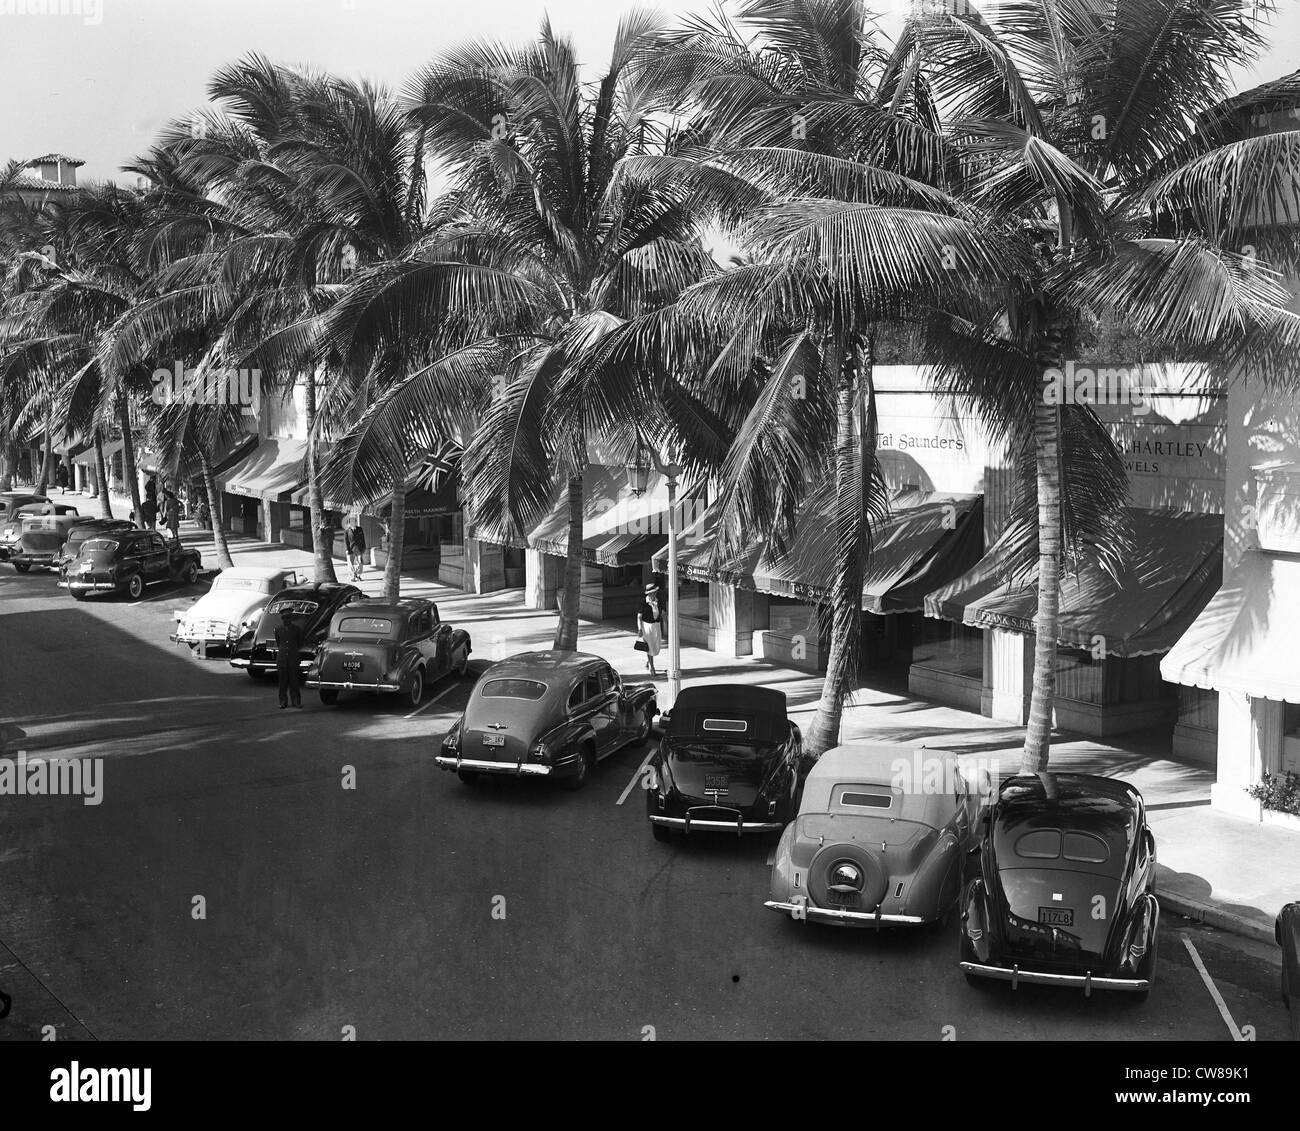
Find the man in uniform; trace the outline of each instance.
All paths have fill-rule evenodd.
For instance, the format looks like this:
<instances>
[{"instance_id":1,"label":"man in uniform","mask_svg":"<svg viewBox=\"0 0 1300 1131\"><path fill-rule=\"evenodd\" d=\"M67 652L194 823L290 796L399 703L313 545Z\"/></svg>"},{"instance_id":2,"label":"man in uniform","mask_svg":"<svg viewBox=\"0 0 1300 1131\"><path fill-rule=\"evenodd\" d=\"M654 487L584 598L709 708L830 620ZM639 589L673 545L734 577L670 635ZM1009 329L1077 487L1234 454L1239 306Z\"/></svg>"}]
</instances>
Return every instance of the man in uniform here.
<instances>
[{"instance_id":1,"label":"man in uniform","mask_svg":"<svg viewBox=\"0 0 1300 1131\"><path fill-rule=\"evenodd\" d=\"M285 609L281 614L281 623L274 631L277 649L277 662L279 705L282 710L291 705L296 708L301 708L299 663L302 640L302 630L294 623L289 612Z\"/></svg>"}]
</instances>

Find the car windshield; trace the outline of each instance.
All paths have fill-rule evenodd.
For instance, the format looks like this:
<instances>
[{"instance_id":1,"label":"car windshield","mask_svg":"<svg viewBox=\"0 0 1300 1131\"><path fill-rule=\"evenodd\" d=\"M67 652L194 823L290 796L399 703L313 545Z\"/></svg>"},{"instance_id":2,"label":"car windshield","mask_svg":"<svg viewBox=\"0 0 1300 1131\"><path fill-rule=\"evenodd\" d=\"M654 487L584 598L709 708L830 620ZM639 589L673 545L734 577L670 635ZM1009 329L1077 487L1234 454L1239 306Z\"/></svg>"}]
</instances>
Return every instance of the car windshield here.
<instances>
[{"instance_id":1,"label":"car windshield","mask_svg":"<svg viewBox=\"0 0 1300 1131\"><path fill-rule=\"evenodd\" d=\"M117 549L119 544L116 540L105 538L88 538L82 543L82 548L88 552L111 552Z\"/></svg>"},{"instance_id":2,"label":"car windshield","mask_svg":"<svg viewBox=\"0 0 1300 1131\"><path fill-rule=\"evenodd\" d=\"M542 682L515 678L492 679L483 685L480 693L482 697L523 699L528 700L540 700L546 692L546 686Z\"/></svg>"},{"instance_id":3,"label":"car windshield","mask_svg":"<svg viewBox=\"0 0 1300 1131\"><path fill-rule=\"evenodd\" d=\"M339 631L343 633L371 635L386 635L392 631L393 623L390 619L385 618L355 617L342 618L339 625Z\"/></svg>"},{"instance_id":4,"label":"car windshield","mask_svg":"<svg viewBox=\"0 0 1300 1131\"><path fill-rule=\"evenodd\" d=\"M269 579L227 575L223 574L218 577L213 588L217 590L236 590L260 593L271 593L270 583Z\"/></svg>"},{"instance_id":5,"label":"car windshield","mask_svg":"<svg viewBox=\"0 0 1300 1131\"><path fill-rule=\"evenodd\" d=\"M315 613L319 608L319 602L305 599L286 599L272 602L268 608L268 613L272 615L278 615L286 612L292 615L303 616L309 616Z\"/></svg>"}]
</instances>

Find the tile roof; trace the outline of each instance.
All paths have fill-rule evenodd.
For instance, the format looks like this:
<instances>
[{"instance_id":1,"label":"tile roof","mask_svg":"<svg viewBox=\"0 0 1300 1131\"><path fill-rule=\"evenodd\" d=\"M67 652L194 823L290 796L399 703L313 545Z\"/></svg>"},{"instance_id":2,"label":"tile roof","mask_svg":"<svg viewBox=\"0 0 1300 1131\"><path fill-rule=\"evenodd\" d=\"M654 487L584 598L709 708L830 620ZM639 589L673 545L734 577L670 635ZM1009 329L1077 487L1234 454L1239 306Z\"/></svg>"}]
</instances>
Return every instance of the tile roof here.
<instances>
[{"instance_id":1,"label":"tile roof","mask_svg":"<svg viewBox=\"0 0 1300 1131\"><path fill-rule=\"evenodd\" d=\"M76 167L84 166L85 162L81 160L72 158L62 154L51 153L43 156L31 159L27 164L28 167L44 164L52 164L57 162L61 162Z\"/></svg>"}]
</instances>

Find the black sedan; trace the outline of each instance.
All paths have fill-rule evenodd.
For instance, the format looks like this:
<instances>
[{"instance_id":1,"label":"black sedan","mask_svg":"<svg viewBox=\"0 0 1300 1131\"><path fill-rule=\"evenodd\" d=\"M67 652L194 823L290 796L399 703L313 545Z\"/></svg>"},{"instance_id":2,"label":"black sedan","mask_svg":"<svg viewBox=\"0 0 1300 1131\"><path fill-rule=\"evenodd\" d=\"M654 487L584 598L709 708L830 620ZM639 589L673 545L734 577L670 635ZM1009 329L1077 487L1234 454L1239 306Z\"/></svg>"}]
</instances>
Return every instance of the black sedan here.
<instances>
[{"instance_id":1,"label":"black sedan","mask_svg":"<svg viewBox=\"0 0 1300 1131\"><path fill-rule=\"evenodd\" d=\"M134 523L124 519L82 518L68 530L58 552L51 561L51 565L58 570L62 579L66 580L66 570L68 565L77 555L81 543L102 533L135 529Z\"/></svg>"},{"instance_id":2,"label":"black sedan","mask_svg":"<svg viewBox=\"0 0 1300 1131\"><path fill-rule=\"evenodd\" d=\"M583 787L598 761L647 738L657 710L655 687L649 684L625 684L605 659L580 652L538 651L518 654L490 667L475 686L463 714L443 740L435 761L443 770L456 771L464 783L472 784L483 774L550 778L569 790Z\"/></svg>"},{"instance_id":3,"label":"black sedan","mask_svg":"<svg viewBox=\"0 0 1300 1131\"><path fill-rule=\"evenodd\" d=\"M979 849L979 875L966 885L962 898L961 965L970 983L983 986L985 979L1074 987L1125 991L1145 999L1155 978L1159 908L1155 894L1156 848L1139 791L1123 781L1091 775L1046 772L1006 780L985 819L986 825Z\"/></svg>"},{"instance_id":4,"label":"black sedan","mask_svg":"<svg viewBox=\"0 0 1300 1131\"><path fill-rule=\"evenodd\" d=\"M91 594L101 592L121 592L135 600L141 597L147 585L176 581L189 585L195 583L201 568L201 557L199 551L165 539L155 531L130 529L114 531L101 531L81 542L76 557L66 564L60 585L66 587L75 599L80 600Z\"/></svg>"},{"instance_id":5,"label":"black sedan","mask_svg":"<svg viewBox=\"0 0 1300 1131\"><path fill-rule=\"evenodd\" d=\"M654 768L653 786L646 791L647 813L655 840L669 841L674 832L724 831L737 834L779 832L796 814L798 787L811 762L804 759L801 731L787 716L785 693L771 688L715 684L684 688L663 724L664 734L650 764Z\"/></svg>"},{"instance_id":6,"label":"black sedan","mask_svg":"<svg viewBox=\"0 0 1300 1131\"><path fill-rule=\"evenodd\" d=\"M255 678L276 667L278 659L275 630L282 622L282 612L289 612L291 621L299 626L302 634L299 662L300 670L306 672L315 660L317 646L325 639L333 614L347 604L364 596L361 590L353 585L334 582L321 582L282 589L271 601L256 626L247 630L235 642L229 662L233 666L245 669Z\"/></svg>"}]
</instances>

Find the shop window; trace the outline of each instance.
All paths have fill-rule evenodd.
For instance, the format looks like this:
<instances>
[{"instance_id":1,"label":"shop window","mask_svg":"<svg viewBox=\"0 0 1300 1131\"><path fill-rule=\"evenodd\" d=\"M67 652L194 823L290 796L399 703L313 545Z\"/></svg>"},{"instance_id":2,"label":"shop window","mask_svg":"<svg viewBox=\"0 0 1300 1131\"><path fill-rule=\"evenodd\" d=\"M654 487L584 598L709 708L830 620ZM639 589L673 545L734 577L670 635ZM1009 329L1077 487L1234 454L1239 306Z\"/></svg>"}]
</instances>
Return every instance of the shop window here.
<instances>
[{"instance_id":1,"label":"shop window","mask_svg":"<svg viewBox=\"0 0 1300 1131\"><path fill-rule=\"evenodd\" d=\"M691 580L683 578L679 580L678 593L678 606L679 616L707 622L709 618L710 586L708 582Z\"/></svg>"},{"instance_id":2,"label":"shop window","mask_svg":"<svg viewBox=\"0 0 1300 1131\"><path fill-rule=\"evenodd\" d=\"M605 566L601 567L600 579L602 587L606 592L615 591L630 591L639 589L643 586L642 577L642 569L640 565L630 565L628 566Z\"/></svg>"},{"instance_id":3,"label":"shop window","mask_svg":"<svg viewBox=\"0 0 1300 1131\"><path fill-rule=\"evenodd\" d=\"M1300 705L1288 703L1284 703L1283 722L1283 733L1285 737L1290 738L1300 739Z\"/></svg>"},{"instance_id":4,"label":"shop window","mask_svg":"<svg viewBox=\"0 0 1300 1131\"><path fill-rule=\"evenodd\" d=\"M785 636L802 635L815 639L819 638L819 624L816 606L790 598L773 596L769 598L769 630Z\"/></svg>"},{"instance_id":5,"label":"shop window","mask_svg":"<svg viewBox=\"0 0 1300 1131\"><path fill-rule=\"evenodd\" d=\"M911 656L914 663L969 675L981 675L983 671L983 633L980 629L916 613L907 618L900 618L910 632Z\"/></svg>"}]
</instances>

